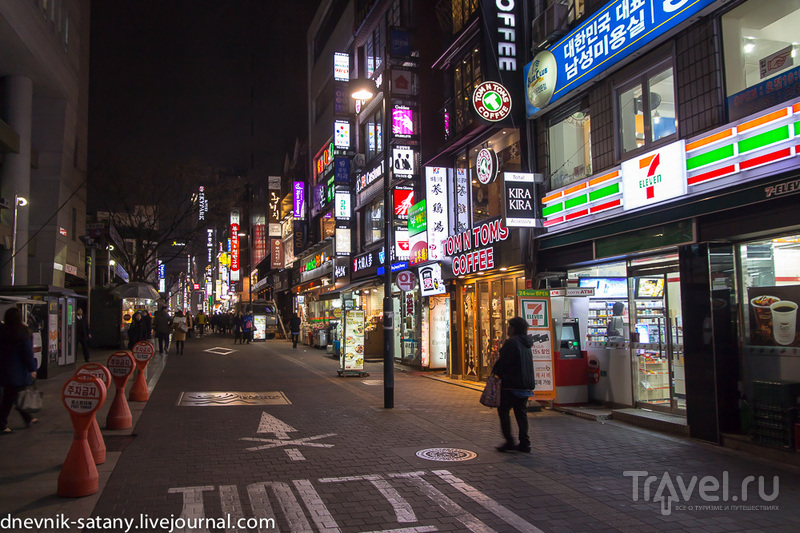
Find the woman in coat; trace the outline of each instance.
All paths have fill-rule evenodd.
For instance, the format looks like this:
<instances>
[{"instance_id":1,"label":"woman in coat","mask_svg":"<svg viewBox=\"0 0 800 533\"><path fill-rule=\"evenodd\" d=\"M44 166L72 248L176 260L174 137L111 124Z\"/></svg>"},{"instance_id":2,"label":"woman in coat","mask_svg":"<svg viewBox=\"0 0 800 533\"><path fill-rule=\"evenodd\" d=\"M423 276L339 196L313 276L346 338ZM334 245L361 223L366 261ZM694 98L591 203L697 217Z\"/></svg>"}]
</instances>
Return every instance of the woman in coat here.
<instances>
[{"instance_id":1,"label":"woman in coat","mask_svg":"<svg viewBox=\"0 0 800 533\"><path fill-rule=\"evenodd\" d=\"M173 339L176 349L176 354L183 354L185 342L188 330L188 326L187 319L184 315L183 311L179 310L174 316L172 325Z\"/></svg>"},{"instance_id":2,"label":"woman in coat","mask_svg":"<svg viewBox=\"0 0 800 533\"><path fill-rule=\"evenodd\" d=\"M0 328L0 384L3 388L3 394L0 403L0 434L13 432L8 426L8 417L12 408L16 405L17 397L20 391L30 384L36 376L37 365L33 355L32 336L29 329L22 322L21 312L16 306L7 310L4 316L4 323ZM33 416L18 409L27 426L39 421Z\"/></svg>"},{"instance_id":3,"label":"woman in coat","mask_svg":"<svg viewBox=\"0 0 800 533\"><path fill-rule=\"evenodd\" d=\"M140 312L136 311L133 316L132 321L128 329L128 347L131 351L133 347L137 342L148 340L150 336L149 332Z\"/></svg>"}]
</instances>

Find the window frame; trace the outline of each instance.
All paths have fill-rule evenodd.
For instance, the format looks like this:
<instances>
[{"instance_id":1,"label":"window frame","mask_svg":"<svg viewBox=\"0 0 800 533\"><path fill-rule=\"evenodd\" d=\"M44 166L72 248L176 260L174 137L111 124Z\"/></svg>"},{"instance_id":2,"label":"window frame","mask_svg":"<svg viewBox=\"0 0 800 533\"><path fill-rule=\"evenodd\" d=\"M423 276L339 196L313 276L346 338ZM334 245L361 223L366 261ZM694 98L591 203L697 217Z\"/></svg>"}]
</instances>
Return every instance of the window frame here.
<instances>
[{"instance_id":1,"label":"window frame","mask_svg":"<svg viewBox=\"0 0 800 533\"><path fill-rule=\"evenodd\" d=\"M678 118L680 106L677 95L677 84L675 62L671 55L660 60L653 66L635 76L626 78L621 82L613 84L613 103L616 159L619 163L673 142L680 139L680 122ZM652 141L652 131L649 81L668 69L672 69L673 85L673 93L676 125L675 133L662 137L656 141ZM622 129L623 125L619 100L621 94L638 86L642 89L642 107L644 127L644 145L628 151L623 151Z\"/></svg>"},{"instance_id":2,"label":"window frame","mask_svg":"<svg viewBox=\"0 0 800 533\"><path fill-rule=\"evenodd\" d=\"M589 117L590 122L589 137L589 156L592 172L577 180L571 183L590 177L595 167L591 147L592 142L591 113L591 108L588 97L583 97L567 106L564 109L552 114L552 117L547 117L547 127L546 144L548 155L548 168L547 181L549 190L554 190L570 184L554 187L552 183L553 169L552 157L550 156L551 150L550 132L553 127L563 122L569 117L578 112L582 112Z\"/></svg>"}]
</instances>

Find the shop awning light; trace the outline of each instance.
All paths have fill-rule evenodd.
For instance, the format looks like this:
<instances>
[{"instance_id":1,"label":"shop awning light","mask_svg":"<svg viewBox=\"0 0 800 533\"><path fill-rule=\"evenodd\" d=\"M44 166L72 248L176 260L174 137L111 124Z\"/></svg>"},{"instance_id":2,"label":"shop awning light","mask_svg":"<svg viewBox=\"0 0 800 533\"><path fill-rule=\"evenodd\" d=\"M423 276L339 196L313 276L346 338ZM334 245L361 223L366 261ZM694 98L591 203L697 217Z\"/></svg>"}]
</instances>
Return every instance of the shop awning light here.
<instances>
[{"instance_id":1,"label":"shop awning light","mask_svg":"<svg viewBox=\"0 0 800 533\"><path fill-rule=\"evenodd\" d=\"M374 80L367 78L358 78L350 82L350 90L351 98L362 101L372 99L377 92L377 87Z\"/></svg>"}]
</instances>

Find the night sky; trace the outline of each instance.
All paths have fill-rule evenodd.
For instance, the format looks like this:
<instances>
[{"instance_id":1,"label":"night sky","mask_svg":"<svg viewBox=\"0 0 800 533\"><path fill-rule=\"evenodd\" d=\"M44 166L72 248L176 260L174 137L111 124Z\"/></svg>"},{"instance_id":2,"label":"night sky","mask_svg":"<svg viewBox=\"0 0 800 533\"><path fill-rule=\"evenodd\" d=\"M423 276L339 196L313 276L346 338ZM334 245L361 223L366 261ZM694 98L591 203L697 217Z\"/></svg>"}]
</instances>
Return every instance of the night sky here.
<instances>
[{"instance_id":1,"label":"night sky","mask_svg":"<svg viewBox=\"0 0 800 533\"><path fill-rule=\"evenodd\" d=\"M306 32L320 0L134 0L92 0L89 123L89 177L102 168L164 162L194 162L234 170L250 170L253 149L256 175L281 173L286 152L293 147L296 136L306 137ZM254 119L254 136L251 142L251 115Z\"/></svg>"}]
</instances>

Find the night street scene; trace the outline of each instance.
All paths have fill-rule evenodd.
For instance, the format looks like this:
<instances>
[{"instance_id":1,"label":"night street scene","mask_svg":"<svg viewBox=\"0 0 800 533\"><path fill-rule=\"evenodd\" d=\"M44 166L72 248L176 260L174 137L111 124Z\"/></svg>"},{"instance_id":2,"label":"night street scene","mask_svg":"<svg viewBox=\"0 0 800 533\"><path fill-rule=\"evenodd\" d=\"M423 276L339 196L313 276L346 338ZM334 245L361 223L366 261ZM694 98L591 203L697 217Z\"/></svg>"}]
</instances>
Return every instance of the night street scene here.
<instances>
[{"instance_id":1,"label":"night street scene","mask_svg":"<svg viewBox=\"0 0 800 533\"><path fill-rule=\"evenodd\" d=\"M800 57L800 0L0 0L0 532L361 533L800 532Z\"/></svg>"}]
</instances>

